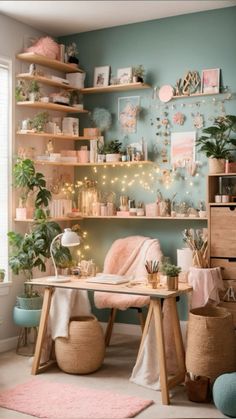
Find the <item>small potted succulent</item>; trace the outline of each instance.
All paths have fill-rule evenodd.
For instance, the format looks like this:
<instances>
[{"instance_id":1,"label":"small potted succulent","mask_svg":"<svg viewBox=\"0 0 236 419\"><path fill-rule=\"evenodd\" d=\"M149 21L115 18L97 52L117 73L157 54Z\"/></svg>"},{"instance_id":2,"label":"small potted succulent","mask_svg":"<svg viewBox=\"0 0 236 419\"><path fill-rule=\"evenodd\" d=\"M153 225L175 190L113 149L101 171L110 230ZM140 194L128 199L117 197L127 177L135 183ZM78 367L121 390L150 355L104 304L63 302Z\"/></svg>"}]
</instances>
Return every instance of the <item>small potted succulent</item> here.
<instances>
[{"instance_id":1,"label":"small potted succulent","mask_svg":"<svg viewBox=\"0 0 236 419\"><path fill-rule=\"evenodd\" d=\"M49 119L49 116L48 112L41 112L37 114L30 120L30 122L29 123L32 129L34 129L36 132L40 132L44 131L46 123L47 123Z\"/></svg>"},{"instance_id":2,"label":"small potted succulent","mask_svg":"<svg viewBox=\"0 0 236 419\"><path fill-rule=\"evenodd\" d=\"M120 154L122 143L121 143L117 140L113 140L106 144L105 145L104 150L106 157L106 162L116 162L120 161L121 154Z\"/></svg>"},{"instance_id":3,"label":"small potted succulent","mask_svg":"<svg viewBox=\"0 0 236 419\"><path fill-rule=\"evenodd\" d=\"M132 72L133 76L133 82L139 82L143 83L144 80L143 80L145 72L145 70L143 66L144 65L139 65L135 67L134 67Z\"/></svg>"},{"instance_id":4,"label":"small potted succulent","mask_svg":"<svg viewBox=\"0 0 236 419\"><path fill-rule=\"evenodd\" d=\"M40 93L40 87L37 81L36 80L32 80L29 84L28 89L29 97L29 101L32 102L39 101Z\"/></svg>"},{"instance_id":5,"label":"small potted succulent","mask_svg":"<svg viewBox=\"0 0 236 419\"><path fill-rule=\"evenodd\" d=\"M178 290L178 276L181 271L181 268L175 265L174 265L167 263L162 266L162 271L161 273L167 277L166 280L168 290L171 291Z\"/></svg>"}]
</instances>

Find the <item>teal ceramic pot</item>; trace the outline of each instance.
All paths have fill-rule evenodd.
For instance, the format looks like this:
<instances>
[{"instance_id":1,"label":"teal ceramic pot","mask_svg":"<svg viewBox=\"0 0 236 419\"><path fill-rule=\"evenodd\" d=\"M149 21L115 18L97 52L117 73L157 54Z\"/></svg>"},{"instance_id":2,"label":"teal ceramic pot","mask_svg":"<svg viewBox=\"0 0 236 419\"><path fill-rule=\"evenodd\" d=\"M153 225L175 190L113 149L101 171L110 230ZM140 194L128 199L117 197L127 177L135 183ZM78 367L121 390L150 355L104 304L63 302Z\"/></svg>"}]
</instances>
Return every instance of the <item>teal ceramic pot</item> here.
<instances>
[{"instance_id":1,"label":"teal ceramic pot","mask_svg":"<svg viewBox=\"0 0 236 419\"><path fill-rule=\"evenodd\" d=\"M15 324L21 327L36 327L39 325L41 313L41 309L35 310L27 310L16 307L14 307L13 312L13 317Z\"/></svg>"}]
</instances>

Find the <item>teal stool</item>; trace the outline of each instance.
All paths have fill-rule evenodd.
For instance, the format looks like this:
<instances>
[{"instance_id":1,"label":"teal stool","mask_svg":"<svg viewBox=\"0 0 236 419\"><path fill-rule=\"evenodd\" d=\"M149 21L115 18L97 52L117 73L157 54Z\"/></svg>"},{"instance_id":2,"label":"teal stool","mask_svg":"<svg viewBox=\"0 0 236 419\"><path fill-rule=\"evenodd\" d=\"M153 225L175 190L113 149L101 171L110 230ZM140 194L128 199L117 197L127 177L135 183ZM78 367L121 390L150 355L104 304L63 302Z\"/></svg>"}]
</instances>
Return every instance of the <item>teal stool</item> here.
<instances>
[{"instance_id":1,"label":"teal stool","mask_svg":"<svg viewBox=\"0 0 236 419\"><path fill-rule=\"evenodd\" d=\"M216 406L223 414L232 418L236 418L236 372L224 374L218 377L215 381L213 387L213 399Z\"/></svg>"},{"instance_id":2,"label":"teal stool","mask_svg":"<svg viewBox=\"0 0 236 419\"><path fill-rule=\"evenodd\" d=\"M37 338L38 327L42 310L27 310L19 308L15 306L13 312L13 318L16 325L20 326L20 330L16 349L16 353L20 355L26 356L30 356L34 355Z\"/></svg>"}]
</instances>

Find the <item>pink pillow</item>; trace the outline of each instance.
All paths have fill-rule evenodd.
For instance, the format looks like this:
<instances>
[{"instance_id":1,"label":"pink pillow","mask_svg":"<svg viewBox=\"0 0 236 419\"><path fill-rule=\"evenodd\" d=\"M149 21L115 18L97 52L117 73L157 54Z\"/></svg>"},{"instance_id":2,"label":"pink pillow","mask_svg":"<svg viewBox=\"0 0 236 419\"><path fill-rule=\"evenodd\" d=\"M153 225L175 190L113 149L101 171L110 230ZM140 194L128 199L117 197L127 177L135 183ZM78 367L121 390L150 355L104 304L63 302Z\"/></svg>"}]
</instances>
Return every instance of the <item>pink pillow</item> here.
<instances>
[{"instance_id":1,"label":"pink pillow","mask_svg":"<svg viewBox=\"0 0 236 419\"><path fill-rule=\"evenodd\" d=\"M39 38L32 46L26 49L26 52L32 52L39 55L45 56L51 59L59 59L59 55L60 51L59 45L50 37L46 36L46 37Z\"/></svg>"}]
</instances>

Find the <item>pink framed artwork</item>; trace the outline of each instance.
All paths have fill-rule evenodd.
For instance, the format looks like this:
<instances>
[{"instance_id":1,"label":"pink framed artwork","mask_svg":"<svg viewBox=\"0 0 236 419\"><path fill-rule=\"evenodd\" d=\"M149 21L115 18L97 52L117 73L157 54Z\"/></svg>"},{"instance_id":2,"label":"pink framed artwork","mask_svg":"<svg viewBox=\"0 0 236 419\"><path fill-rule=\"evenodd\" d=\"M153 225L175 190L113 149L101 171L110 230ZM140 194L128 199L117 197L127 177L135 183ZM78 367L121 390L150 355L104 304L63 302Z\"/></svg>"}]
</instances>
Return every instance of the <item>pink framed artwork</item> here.
<instances>
[{"instance_id":1,"label":"pink framed artwork","mask_svg":"<svg viewBox=\"0 0 236 419\"><path fill-rule=\"evenodd\" d=\"M190 132L175 132L171 133L171 165L176 168L177 167L184 167L195 162L195 151L196 131Z\"/></svg>"},{"instance_id":2,"label":"pink framed artwork","mask_svg":"<svg viewBox=\"0 0 236 419\"><path fill-rule=\"evenodd\" d=\"M201 85L202 87L201 92L207 94L216 94L220 92L220 69L206 69L202 71L202 76Z\"/></svg>"}]
</instances>

